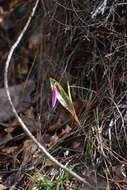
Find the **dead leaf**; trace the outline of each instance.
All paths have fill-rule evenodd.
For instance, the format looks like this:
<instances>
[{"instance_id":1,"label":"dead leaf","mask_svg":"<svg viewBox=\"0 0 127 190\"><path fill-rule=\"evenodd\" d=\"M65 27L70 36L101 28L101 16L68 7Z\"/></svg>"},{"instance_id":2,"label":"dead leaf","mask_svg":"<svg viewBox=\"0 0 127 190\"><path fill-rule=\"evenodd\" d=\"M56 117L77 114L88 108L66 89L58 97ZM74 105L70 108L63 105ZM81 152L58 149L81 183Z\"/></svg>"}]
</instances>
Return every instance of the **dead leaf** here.
<instances>
[{"instance_id":1,"label":"dead leaf","mask_svg":"<svg viewBox=\"0 0 127 190\"><path fill-rule=\"evenodd\" d=\"M72 129L68 124L67 124L64 131L65 131L66 134L70 133Z\"/></svg>"},{"instance_id":2,"label":"dead leaf","mask_svg":"<svg viewBox=\"0 0 127 190\"><path fill-rule=\"evenodd\" d=\"M80 147L80 143L77 141L73 140L72 143L71 147L74 149L76 149Z\"/></svg>"},{"instance_id":3,"label":"dead leaf","mask_svg":"<svg viewBox=\"0 0 127 190\"><path fill-rule=\"evenodd\" d=\"M46 158L45 162L45 166L53 166L54 164L52 161L47 158Z\"/></svg>"},{"instance_id":4,"label":"dead leaf","mask_svg":"<svg viewBox=\"0 0 127 190\"><path fill-rule=\"evenodd\" d=\"M63 137L65 135L70 133L72 129L68 124L67 124L64 130L63 128L62 131L59 136L59 137Z\"/></svg>"},{"instance_id":5,"label":"dead leaf","mask_svg":"<svg viewBox=\"0 0 127 190\"><path fill-rule=\"evenodd\" d=\"M7 142L8 141L12 139L12 136L10 132L6 131L6 128L3 128L1 125L0 128L0 146Z\"/></svg>"},{"instance_id":6,"label":"dead leaf","mask_svg":"<svg viewBox=\"0 0 127 190\"><path fill-rule=\"evenodd\" d=\"M54 124L48 127L48 132L53 132L61 128L57 123Z\"/></svg>"},{"instance_id":7,"label":"dead leaf","mask_svg":"<svg viewBox=\"0 0 127 190\"><path fill-rule=\"evenodd\" d=\"M11 147L7 147L2 149L3 154L4 153L13 155L17 152L18 148L17 146L13 146Z\"/></svg>"},{"instance_id":8,"label":"dead leaf","mask_svg":"<svg viewBox=\"0 0 127 190\"><path fill-rule=\"evenodd\" d=\"M26 109L30 107L30 103L32 102L31 98L31 94L35 87L35 85L34 81L30 80L32 81L28 81L25 85L25 83L19 84L21 85L16 85L9 88L10 93L12 100L13 103L18 113L19 113ZM0 109L1 107L0 116L0 122L5 122L9 120L14 116L12 112L12 108L11 108L6 95L5 89L0 89Z\"/></svg>"},{"instance_id":9,"label":"dead leaf","mask_svg":"<svg viewBox=\"0 0 127 190\"><path fill-rule=\"evenodd\" d=\"M55 144L58 140L59 138L56 133L50 138L50 146Z\"/></svg>"},{"instance_id":10,"label":"dead leaf","mask_svg":"<svg viewBox=\"0 0 127 190\"><path fill-rule=\"evenodd\" d=\"M86 99L82 99L80 100L76 100L73 102L76 112L79 113L80 112L82 108L86 107L89 103L90 102Z\"/></svg>"},{"instance_id":11,"label":"dead leaf","mask_svg":"<svg viewBox=\"0 0 127 190\"><path fill-rule=\"evenodd\" d=\"M70 114L65 113L67 112L62 111L59 115L57 123L59 126L63 126L69 122L72 118L71 118Z\"/></svg>"},{"instance_id":12,"label":"dead leaf","mask_svg":"<svg viewBox=\"0 0 127 190\"><path fill-rule=\"evenodd\" d=\"M8 188L4 185L0 184L0 190L7 190Z\"/></svg>"},{"instance_id":13,"label":"dead leaf","mask_svg":"<svg viewBox=\"0 0 127 190\"><path fill-rule=\"evenodd\" d=\"M48 131L51 132L61 129L64 125L65 127L65 123L66 124L72 120L72 118L70 114L65 112L62 108L61 113L59 113L59 115L57 119L57 121L54 121L56 122L52 125L48 127Z\"/></svg>"},{"instance_id":14,"label":"dead leaf","mask_svg":"<svg viewBox=\"0 0 127 190\"><path fill-rule=\"evenodd\" d=\"M33 157L34 153L35 155L35 150L36 152L38 148L37 145L32 141L34 140L28 139L30 140L26 140L23 145L23 152L22 161L22 165L26 165L30 160L32 163Z\"/></svg>"}]
</instances>

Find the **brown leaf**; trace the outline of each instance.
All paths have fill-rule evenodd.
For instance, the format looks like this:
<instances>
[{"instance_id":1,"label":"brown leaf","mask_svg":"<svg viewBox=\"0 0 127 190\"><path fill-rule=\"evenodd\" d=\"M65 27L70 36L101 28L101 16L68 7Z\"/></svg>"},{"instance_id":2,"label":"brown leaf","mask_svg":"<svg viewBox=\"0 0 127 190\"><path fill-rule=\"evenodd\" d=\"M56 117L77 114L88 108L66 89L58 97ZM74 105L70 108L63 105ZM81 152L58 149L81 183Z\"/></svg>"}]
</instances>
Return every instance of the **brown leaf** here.
<instances>
[{"instance_id":1,"label":"brown leaf","mask_svg":"<svg viewBox=\"0 0 127 190\"><path fill-rule=\"evenodd\" d=\"M18 148L17 146L12 146L14 147L10 147L4 148L3 147L2 152L8 154L12 154L13 155L17 152Z\"/></svg>"},{"instance_id":2,"label":"brown leaf","mask_svg":"<svg viewBox=\"0 0 127 190\"><path fill-rule=\"evenodd\" d=\"M50 146L54 144L58 141L59 138L56 133L51 137L50 142Z\"/></svg>"},{"instance_id":3,"label":"brown leaf","mask_svg":"<svg viewBox=\"0 0 127 190\"><path fill-rule=\"evenodd\" d=\"M24 165L30 161L32 161L33 157L33 154L34 156L36 149L37 151L37 145L32 141L34 140L29 139L31 140L26 140L23 145L23 152L22 161L22 165Z\"/></svg>"},{"instance_id":4,"label":"brown leaf","mask_svg":"<svg viewBox=\"0 0 127 190\"><path fill-rule=\"evenodd\" d=\"M2 128L2 126L0 126L0 145L2 145L8 141L12 139L12 136L10 132L6 131L6 128Z\"/></svg>"},{"instance_id":5,"label":"brown leaf","mask_svg":"<svg viewBox=\"0 0 127 190\"><path fill-rule=\"evenodd\" d=\"M65 133L67 134L71 132L72 128L67 124L65 128Z\"/></svg>"},{"instance_id":6,"label":"brown leaf","mask_svg":"<svg viewBox=\"0 0 127 190\"><path fill-rule=\"evenodd\" d=\"M70 117L70 114L65 112L62 108L62 110L61 113L60 113L56 122L52 125L48 127L48 131L51 132L61 129L64 125L71 121L72 117L71 115Z\"/></svg>"},{"instance_id":7,"label":"brown leaf","mask_svg":"<svg viewBox=\"0 0 127 190\"><path fill-rule=\"evenodd\" d=\"M57 123L54 124L48 127L48 132L53 132L61 128Z\"/></svg>"},{"instance_id":8,"label":"brown leaf","mask_svg":"<svg viewBox=\"0 0 127 190\"><path fill-rule=\"evenodd\" d=\"M74 104L73 102L76 112L79 113L80 112L82 108L86 107L89 103L89 100L85 99L83 99L79 100L74 101Z\"/></svg>"},{"instance_id":9,"label":"brown leaf","mask_svg":"<svg viewBox=\"0 0 127 190\"><path fill-rule=\"evenodd\" d=\"M54 164L51 160L47 159L45 161L45 166L53 166Z\"/></svg>"},{"instance_id":10,"label":"brown leaf","mask_svg":"<svg viewBox=\"0 0 127 190\"><path fill-rule=\"evenodd\" d=\"M80 147L80 143L79 142L74 140L73 142L72 140L72 146L70 146L74 149L76 149Z\"/></svg>"},{"instance_id":11,"label":"brown leaf","mask_svg":"<svg viewBox=\"0 0 127 190\"><path fill-rule=\"evenodd\" d=\"M25 109L30 107L31 99L31 94L34 89L35 85L34 81L30 80L32 81L28 81L25 85L25 83L19 84L21 85L16 85L9 88L10 93L12 100L13 103L18 113L19 113L25 110ZM14 117L14 114L12 112L12 108L10 106L9 102L8 102L6 94L5 89L0 89L0 109L1 107L0 116L0 122L5 122Z\"/></svg>"},{"instance_id":12,"label":"brown leaf","mask_svg":"<svg viewBox=\"0 0 127 190\"><path fill-rule=\"evenodd\" d=\"M5 185L1 184L0 185L0 190L7 190L8 189Z\"/></svg>"},{"instance_id":13,"label":"brown leaf","mask_svg":"<svg viewBox=\"0 0 127 190\"><path fill-rule=\"evenodd\" d=\"M71 119L72 118L68 112L67 114L64 110L62 113L60 113L57 123L59 126L63 126L68 123Z\"/></svg>"},{"instance_id":14,"label":"brown leaf","mask_svg":"<svg viewBox=\"0 0 127 190\"><path fill-rule=\"evenodd\" d=\"M65 135L70 133L72 129L68 124L67 124L64 130L63 128L62 131L59 136L59 137L63 137Z\"/></svg>"}]
</instances>

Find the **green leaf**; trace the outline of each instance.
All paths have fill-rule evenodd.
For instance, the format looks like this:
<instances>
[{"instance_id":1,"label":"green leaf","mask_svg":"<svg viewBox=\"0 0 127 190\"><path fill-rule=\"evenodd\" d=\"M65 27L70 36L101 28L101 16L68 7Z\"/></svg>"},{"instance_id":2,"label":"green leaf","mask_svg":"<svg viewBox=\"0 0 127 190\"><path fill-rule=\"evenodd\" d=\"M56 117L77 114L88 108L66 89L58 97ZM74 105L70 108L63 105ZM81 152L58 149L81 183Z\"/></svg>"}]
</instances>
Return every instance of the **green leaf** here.
<instances>
[{"instance_id":1,"label":"green leaf","mask_svg":"<svg viewBox=\"0 0 127 190\"><path fill-rule=\"evenodd\" d=\"M72 100L70 89L69 81L67 81L68 93L69 99L73 105Z\"/></svg>"}]
</instances>

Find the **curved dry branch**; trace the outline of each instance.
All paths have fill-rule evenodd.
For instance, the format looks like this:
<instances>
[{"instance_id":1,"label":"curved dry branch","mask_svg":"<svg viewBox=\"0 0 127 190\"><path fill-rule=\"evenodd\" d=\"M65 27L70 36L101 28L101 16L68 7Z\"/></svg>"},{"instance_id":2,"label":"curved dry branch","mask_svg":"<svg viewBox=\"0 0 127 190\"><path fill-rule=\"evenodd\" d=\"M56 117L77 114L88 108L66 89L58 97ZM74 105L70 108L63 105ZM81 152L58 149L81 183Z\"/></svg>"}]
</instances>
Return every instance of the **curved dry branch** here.
<instances>
[{"instance_id":1,"label":"curved dry branch","mask_svg":"<svg viewBox=\"0 0 127 190\"><path fill-rule=\"evenodd\" d=\"M37 0L32 10L31 14L28 19L27 22L24 27L19 36L14 44L11 48L9 52L8 57L6 61L4 76L4 83L5 89L7 96L9 102L13 112L15 116L19 122L21 126L28 136L31 138L41 151L43 153L57 166L63 169L63 170L67 172L78 180L88 185L91 189L95 189L94 187L89 184L86 180L78 175L70 169L65 166L59 162L46 150L44 146L41 145L28 129L27 127L19 116L12 102L10 95L8 83L8 70L11 59L15 50L19 44L27 29L30 24L31 20L35 13L38 5L39 4L39 0Z\"/></svg>"}]
</instances>

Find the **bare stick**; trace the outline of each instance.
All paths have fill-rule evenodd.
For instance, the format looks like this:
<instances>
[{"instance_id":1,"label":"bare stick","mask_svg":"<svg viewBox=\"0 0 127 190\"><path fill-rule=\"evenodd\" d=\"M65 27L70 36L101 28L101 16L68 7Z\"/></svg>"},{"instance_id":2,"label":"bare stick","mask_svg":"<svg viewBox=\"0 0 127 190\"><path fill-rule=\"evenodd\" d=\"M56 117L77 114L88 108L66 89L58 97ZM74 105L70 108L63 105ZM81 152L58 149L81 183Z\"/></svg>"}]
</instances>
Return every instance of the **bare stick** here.
<instances>
[{"instance_id":1,"label":"bare stick","mask_svg":"<svg viewBox=\"0 0 127 190\"><path fill-rule=\"evenodd\" d=\"M11 48L9 52L8 57L6 61L4 76L4 84L7 96L9 102L13 112L15 116L19 122L21 126L26 133L35 143L42 152L57 166L61 168L65 171L67 172L74 177L85 184L92 188L90 189L95 189L94 187L89 184L86 180L78 175L70 169L65 166L59 162L46 150L44 146L41 145L28 129L27 127L19 116L12 102L10 95L8 83L8 70L11 59L15 50L18 46L27 29L30 24L31 20L35 13L38 5L39 4L39 0L37 0L34 6L30 16L29 17L26 24L25 25L19 36L14 44Z\"/></svg>"},{"instance_id":2,"label":"bare stick","mask_svg":"<svg viewBox=\"0 0 127 190\"><path fill-rule=\"evenodd\" d=\"M98 7L93 13L92 11L92 18L94 18L99 14L101 13L103 15L106 9L107 4L107 0L103 0L105 1L99 6Z\"/></svg>"}]
</instances>

